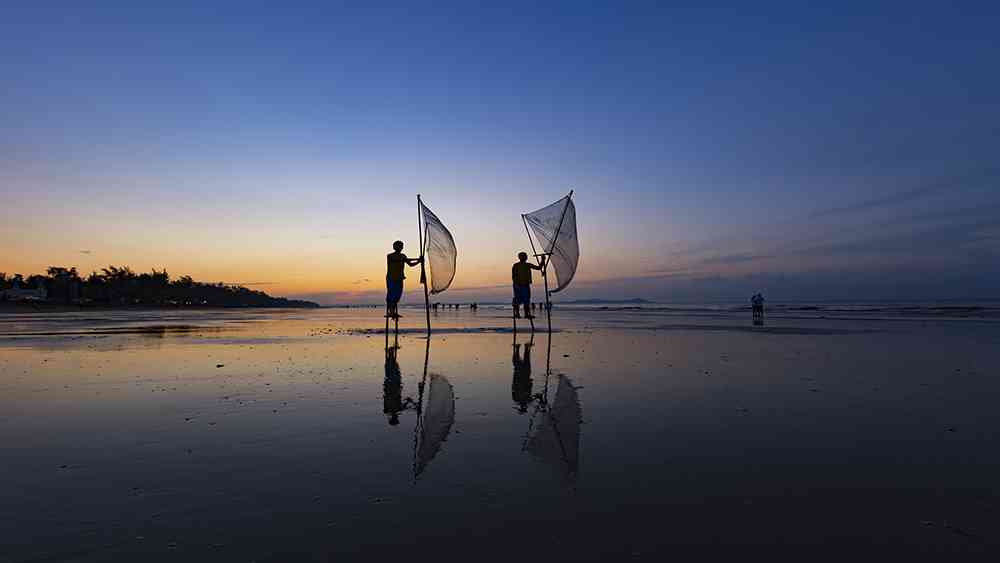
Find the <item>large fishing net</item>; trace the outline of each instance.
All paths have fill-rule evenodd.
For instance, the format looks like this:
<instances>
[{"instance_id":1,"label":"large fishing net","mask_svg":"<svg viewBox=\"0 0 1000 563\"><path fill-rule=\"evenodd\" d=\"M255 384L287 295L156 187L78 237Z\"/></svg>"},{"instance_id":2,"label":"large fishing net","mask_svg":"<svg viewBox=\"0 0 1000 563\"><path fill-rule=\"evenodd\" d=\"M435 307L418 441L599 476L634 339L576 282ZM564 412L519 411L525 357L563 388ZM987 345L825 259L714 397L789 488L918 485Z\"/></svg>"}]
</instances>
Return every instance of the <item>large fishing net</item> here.
<instances>
[{"instance_id":1,"label":"large fishing net","mask_svg":"<svg viewBox=\"0 0 1000 563\"><path fill-rule=\"evenodd\" d=\"M569 285L575 274L579 259L579 247L577 233L575 207L569 195L552 204L523 216L541 247L539 251L550 254L548 260L555 272L558 284L551 292L557 292Z\"/></svg>"},{"instance_id":2,"label":"large fishing net","mask_svg":"<svg viewBox=\"0 0 1000 563\"><path fill-rule=\"evenodd\" d=\"M421 202L420 204L425 230L425 255L426 265L429 270L429 286L431 294L437 294L447 289L453 281L456 272L457 252L456 246L452 235L435 214Z\"/></svg>"}]
</instances>

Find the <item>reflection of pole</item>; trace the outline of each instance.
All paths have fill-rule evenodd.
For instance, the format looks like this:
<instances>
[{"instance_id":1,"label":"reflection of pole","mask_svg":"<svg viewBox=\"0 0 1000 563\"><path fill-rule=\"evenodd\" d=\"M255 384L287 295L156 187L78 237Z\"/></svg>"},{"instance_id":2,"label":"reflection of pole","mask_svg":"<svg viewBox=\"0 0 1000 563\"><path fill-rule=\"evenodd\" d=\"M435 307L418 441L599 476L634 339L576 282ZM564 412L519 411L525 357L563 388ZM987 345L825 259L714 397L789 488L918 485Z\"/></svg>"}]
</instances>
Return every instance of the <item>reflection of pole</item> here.
<instances>
[{"instance_id":1,"label":"reflection of pole","mask_svg":"<svg viewBox=\"0 0 1000 563\"><path fill-rule=\"evenodd\" d=\"M563 435L564 425L567 421L558 417L560 413L551 411L548 401L549 380L551 375L551 360L552 334L551 329L548 333L548 339L546 355L546 365L544 387L529 421L528 429L524 436L522 444L522 451L527 450L528 444L531 439L536 415L542 414L542 424L549 424L559 448L559 456L565 467L567 475L572 479L576 478L577 472L567 450L567 442L571 437ZM561 374L556 377L561 382L566 377ZM557 388L555 400L560 399L558 386Z\"/></svg>"},{"instance_id":2,"label":"reflection of pole","mask_svg":"<svg viewBox=\"0 0 1000 563\"><path fill-rule=\"evenodd\" d=\"M546 366L543 390L539 396L535 406L535 409L530 417L527 431L522 442L522 451L526 450L530 439L536 416L541 412L543 417L547 415L547 402L548 384L551 371L551 339L552 333L550 328L548 332L548 338L546 356ZM530 343L533 344L534 333L532 333Z\"/></svg>"},{"instance_id":3,"label":"reflection of pole","mask_svg":"<svg viewBox=\"0 0 1000 563\"><path fill-rule=\"evenodd\" d=\"M552 338L551 323L549 323L547 348L546 359L546 366L545 381L543 394L547 405L547 397L549 377L551 372L551 358Z\"/></svg>"},{"instance_id":4,"label":"reflection of pole","mask_svg":"<svg viewBox=\"0 0 1000 563\"><path fill-rule=\"evenodd\" d=\"M547 317L548 331L551 337L551 309L549 299L549 291L547 277L547 269L549 261L547 259L543 266L542 273L544 285L545 293L545 305Z\"/></svg>"},{"instance_id":5,"label":"reflection of pole","mask_svg":"<svg viewBox=\"0 0 1000 563\"><path fill-rule=\"evenodd\" d=\"M429 297L426 278L424 254L424 229L421 225L422 215L422 204L420 194L417 195L418 205L418 233L420 246L421 272L421 282L424 286L425 302L425 310L428 339L430 335L430 314Z\"/></svg>"},{"instance_id":6,"label":"reflection of pole","mask_svg":"<svg viewBox=\"0 0 1000 563\"><path fill-rule=\"evenodd\" d=\"M414 477L414 485L417 477L417 459L420 435L422 428L422 415L423 397L427 376L429 357L430 338L428 335L425 351L425 358L422 377L421 381L418 385L418 398L416 410L417 416L414 429L413 448L413 456L412 469Z\"/></svg>"}]
</instances>

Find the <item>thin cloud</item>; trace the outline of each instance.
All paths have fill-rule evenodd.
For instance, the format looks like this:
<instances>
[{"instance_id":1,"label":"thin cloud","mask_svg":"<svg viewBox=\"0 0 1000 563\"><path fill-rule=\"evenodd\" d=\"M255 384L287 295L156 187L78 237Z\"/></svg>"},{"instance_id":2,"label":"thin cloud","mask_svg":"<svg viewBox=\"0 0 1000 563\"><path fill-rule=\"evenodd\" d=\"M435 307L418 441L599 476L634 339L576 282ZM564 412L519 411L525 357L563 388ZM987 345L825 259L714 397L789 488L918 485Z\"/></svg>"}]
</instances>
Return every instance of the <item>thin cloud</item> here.
<instances>
[{"instance_id":1,"label":"thin cloud","mask_svg":"<svg viewBox=\"0 0 1000 563\"><path fill-rule=\"evenodd\" d=\"M971 183L987 179L996 175L998 169L988 168L975 171L956 178L942 179L926 185L881 197L870 199L844 206L831 208L814 212L810 216L810 218L820 218L847 214L879 207L896 205L913 201L940 192Z\"/></svg>"},{"instance_id":2,"label":"thin cloud","mask_svg":"<svg viewBox=\"0 0 1000 563\"><path fill-rule=\"evenodd\" d=\"M94 254L92 250L82 249L84 250L79 250L80 255L81 254L88 255Z\"/></svg>"},{"instance_id":3,"label":"thin cloud","mask_svg":"<svg viewBox=\"0 0 1000 563\"><path fill-rule=\"evenodd\" d=\"M647 270L645 273L652 276L671 275L690 273L691 269L688 267L682 267L678 268L662 268L651 270ZM621 279L619 278L607 278L610 279Z\"/></svg>"},{"instance_id":4,"label":"thin cloud","mask_svg":"<svg viewBox=\"0 0 1000 563\"><path fill-rule=\"evenodd\" d=\"M686 266L661 268L645 271L652 277L678 277L688 275L693 275L701 273L692 267L736 264L776 258L770 254L735 253L704 258L691 262Z\"/></svg>"},{"instance_id":5,"label":"thin cloud","mask_svg":"<svg viewBox=\"0 0 1000 563\"><path fill-rule=\"evenodd\" d=\"M371 304L384 303L384 299L385 295L384 290L363 290L361 291L324 291L304 293L289 295L290 298L310 300L318 303L322 305L334 305L367 303Z\"/></svg>"},{"instance_id":6,"label":"thin cloud","mask_svg":"<svg viewBox=\"0 0 1000 563\"><path fill-rule=\"evenodd\" d=\"M1000 226L1000 221L993 218L979 221L951 224L939 227L884 236L814 245L788 252L790 256L814 256L819 257L903 254L923 257L931 255L942 255L952 253L963 245L976 240L980 233Z\"/></svg>"},{"instance_id":7,"label":"thin cloud","mask_svg":"<svg viewBox=\"0 0 1000 563\"><path fill-rule=\"evenodd\" d=\"M699 262L703 265L719 265L749 262L774 258L772 255L764 255L745 253L739 253L706 258Z\"/></svg>"},{"instance_id":8,"label":"thin cloud","mask_svg":"<svg viewBox=\"0 0 1000 563\"><path fill-rule=\"evenodd\" d=\"M475 286L465 287L459 287L449 288L449 292L470 291L480 290L499 289L510 289L510 284L498 284L496 285Z\"/></svg>"}]
</instances>

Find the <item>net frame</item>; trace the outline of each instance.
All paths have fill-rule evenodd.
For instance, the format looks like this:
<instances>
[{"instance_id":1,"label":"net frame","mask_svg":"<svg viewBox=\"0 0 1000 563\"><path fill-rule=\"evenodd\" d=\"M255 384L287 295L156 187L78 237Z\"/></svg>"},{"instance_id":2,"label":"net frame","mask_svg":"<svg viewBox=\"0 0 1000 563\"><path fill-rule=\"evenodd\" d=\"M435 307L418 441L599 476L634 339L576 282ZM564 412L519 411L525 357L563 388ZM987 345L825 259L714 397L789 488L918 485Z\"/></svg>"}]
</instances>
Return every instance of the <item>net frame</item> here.
<instances>
[{"instance_id":1,"label":"net frame","mask_svg":"<svg viewBox=\"0 0 1000 563\"><path fill-rule=\"evenodd\" d=\"M419 201L421 216L423 223L423 238L421 252L427 264L429 282L428 287L430 294L438 294L448 289L453 281L457 271L457 248L452 234L438 217L421 200Z\"/></svg>"},{"instance_id":2,"label":"net frame","mask_svg":"<svg viewBox=\"0 0 1000 563\"><path fill-rule=\"evenodd\" d=\"M542 256L547 257L546 270L551 263L554 269L558 283L555 289L546 290L546 294L558 292L567 287L575 276L579 260L579 246L576 223L576 211L572 200L573 190L568 195L549 205L534 211L521 215L536 259ZM541 254L535 247L532 232L542 248ZM560 217L554 228L552 223L556 216Z\"/></svg>"}]
</instances>

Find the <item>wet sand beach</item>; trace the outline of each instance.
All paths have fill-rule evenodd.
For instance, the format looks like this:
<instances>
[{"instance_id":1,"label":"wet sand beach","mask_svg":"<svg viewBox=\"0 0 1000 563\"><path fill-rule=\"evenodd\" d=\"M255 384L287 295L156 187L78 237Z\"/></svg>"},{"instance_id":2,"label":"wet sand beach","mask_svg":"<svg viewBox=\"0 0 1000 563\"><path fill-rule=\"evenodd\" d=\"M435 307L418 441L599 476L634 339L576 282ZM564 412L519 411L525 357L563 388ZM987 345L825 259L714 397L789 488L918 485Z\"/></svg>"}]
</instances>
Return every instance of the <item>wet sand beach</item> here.
<instances>
[{"instance_id":1,"label":"wet sand beach","mask_svg":"<svg viewBox=\"0 0 1000 563\"><path fill-rule=\"evenodd\" d=\"M724 555L828 558L848 555L932 558L997 552L1000 515L999 321L991 316L785 310L754 327L748 311L556 309L553 334L510 331L509 308L437 312L430 342L423 335L423 310L404 308L399 339L385 334L381 309L86 312L0 315L0 562L57 561L335 561L422 557L437 559L661 560L672 555Z\"/></svg>"}]
</instances>

